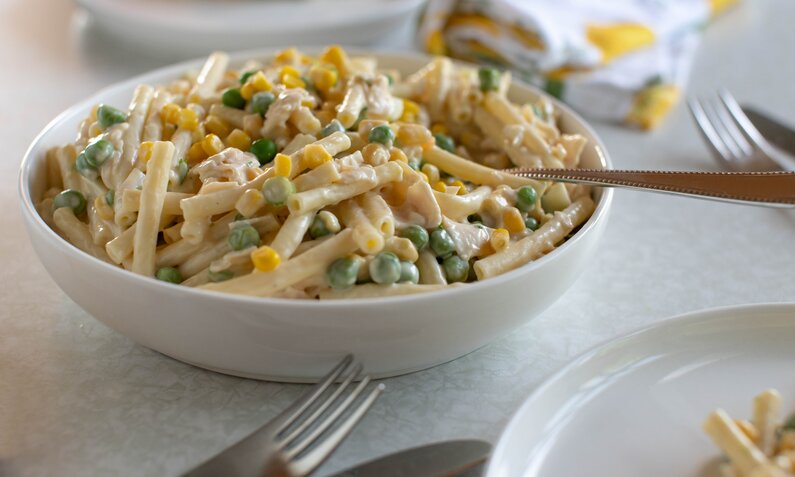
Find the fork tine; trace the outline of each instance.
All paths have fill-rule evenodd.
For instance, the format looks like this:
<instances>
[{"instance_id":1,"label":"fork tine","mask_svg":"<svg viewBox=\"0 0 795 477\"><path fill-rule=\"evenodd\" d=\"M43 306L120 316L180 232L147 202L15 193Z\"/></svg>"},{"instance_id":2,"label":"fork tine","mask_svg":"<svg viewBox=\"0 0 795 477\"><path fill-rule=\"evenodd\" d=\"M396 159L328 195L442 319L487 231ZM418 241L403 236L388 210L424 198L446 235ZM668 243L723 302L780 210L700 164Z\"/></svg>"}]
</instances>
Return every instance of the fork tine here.
<instances>
[{"instance_id":1,"label":"fork tine","mask_svg":"<svg viewBox=\"0 0 795 477\"><path fill-rule=\"evenodd\" d=\"M724 165L735 170L734 157L718 134L709 118L708 118L700 101L691 97L688 101L688 105L690 112L697 124L699 131L712 151L715 158Z\"/></svg>"},{"instance_id":2,"label":"fork tine","mask_svg":"<svg viewBox=\"0 0 795 477\"><path fill-rule=\"evenodd\" d=\"M720 100L728 112L740 131L747 140L749 142L764 151L768 148L768 143L742 110L740 106L728 90L721 88L718 93Z\"/></svg>"},{"instance_id":3,"label":"fork tine","mask_svg":"<svg viewBox=\"0 0 795 477\"><path fill-rule=\"evenodd\" d=\"M361 364L357 364L344 380L334 391L331 395L327 397L309 417L305 419L285 437L281 441L279 448L289 447L292 442L315 422L323 413L338 397L347 387L352 381L356 379L363 369Z\"/></svg>"},{"instance_id":4,"label":"fork tine","mask_svg":"<svg viewBox=\"0 0 795 477\"><path fill-rule=\"evenodd\" d=\"M301 415L325 392L332 383L336 381L343 372L353 361L353 356L350 354L344 357L323 379L312 388L302 397L275 418L267 428L275 428L275 433L281 433L294 422Z\"/></svg>"},{"instance_id":5,"label":"fork tine","mask_svg":"<svg viewBox=\"0 0 795 477\"><path fill-rule=\"evenodd\" d=\"M338 418L346 411L370 381L369 376L365 376L353 391L338 405L333 409L329 415L325 417L321 423L299 442L292 447L285 450L285 455L291 460L320 437L319 436L333 425Z\"/></svg>"},{"instance_id":6,"label":"fork tine","mask_svg":"<svg viewBox=\"0 0 795 477\"><path fill-rule=\"evenodd\" d=\"M717 128L719 133L723 132L724 139L727 144L731 143L737 145L737 158L747 158L753 155L754 151L753 146L748 142L727 110L722 102L719 98L713 98L711 105L714 113L722 125L722 129Z\"/></svg>"},{"instance_id":7,"label":"fork tine","mask_svg":"<svg viewBox=\"0 0 795 477\"><path fill-rule=\"evenodd\" d=\"M316 468L329 455L336 449L362 418L385 388L384 384L380 383L361 401L353 412L342 421L340 425L311 451L290 463L290 466L297 475L306 475ZM367 376L362 382L356 390L359 391L366 385L365 380L370 380Z\"/></svg>"}]
</instances>

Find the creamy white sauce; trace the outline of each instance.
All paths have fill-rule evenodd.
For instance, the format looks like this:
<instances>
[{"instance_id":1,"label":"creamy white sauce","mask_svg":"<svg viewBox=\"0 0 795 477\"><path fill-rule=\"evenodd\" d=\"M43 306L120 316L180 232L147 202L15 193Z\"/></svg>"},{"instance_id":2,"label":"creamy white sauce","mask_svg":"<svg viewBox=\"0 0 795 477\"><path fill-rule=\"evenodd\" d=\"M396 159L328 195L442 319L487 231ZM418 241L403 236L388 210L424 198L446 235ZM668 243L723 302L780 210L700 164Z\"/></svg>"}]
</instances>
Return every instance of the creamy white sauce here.
<instances>
[{"instance_id":1,"label":"creamy white sauce","mask_svg":"<svg viewBox=\"0 0 795 477\"><path fill-rule=\"evenodd\" d=\"M443 227L452 238L457 252L460 257L467 260L476 255L489 240L490 236L489 231L484 227L479 227L473 224L456 222L444 216L443 223Z\"/></svg>"},{"instance_id":2,"label":"creamy white sauce","mask_svg":"<svg viewBox=\"0 0 795 477\"><path fill-rule=\"evenodd\" d=\"M192 174L198 175L203 184L205 183L223 180L242 184L248 181L247 173L248 169L258 167L258 162L256 157L252 154L241 151L235 148L228 148L210 157L194 167L191 171Z\"/></svg>"}]
</instances>

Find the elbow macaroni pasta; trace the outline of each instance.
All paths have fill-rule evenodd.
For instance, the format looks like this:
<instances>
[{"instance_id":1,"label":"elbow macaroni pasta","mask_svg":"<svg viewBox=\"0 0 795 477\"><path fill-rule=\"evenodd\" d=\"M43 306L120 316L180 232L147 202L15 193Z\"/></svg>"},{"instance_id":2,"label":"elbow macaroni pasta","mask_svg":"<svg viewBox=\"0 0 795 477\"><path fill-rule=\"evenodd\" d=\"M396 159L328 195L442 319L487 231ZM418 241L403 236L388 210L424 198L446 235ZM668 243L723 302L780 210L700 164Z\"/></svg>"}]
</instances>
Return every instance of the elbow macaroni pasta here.
<instances>
[{"instance_id":1,"label":"elbow macaroni pasta","mask_svg":"<svg viewBox=\"0 0 795 477\"><path fill-rule=\"evenodd\" d=\"M505 97L510 75L483 71L439 58L404 80L380 69L372 58L350 58L342 48L331 46L315 59L290 49L297 61L248 62L250 70L232 70L226 53L212 53L197 77L159 86L139 85L125 112L99 104L81 124L75 143L50 150L47 157L48 191L37 206L44 218L60 235L85 252L145 276L210 290L257 296L322 299L404 295L448 288L502 274L549 253L587 220L595 207L589 193L562 194L559 186L508 174L490 166L577 167L586 140L579 135L561 134L553 122L533 117L533 111L543 111L546 119L555 112L545 100L518 106Z\"/></svg>"}]
</instances>

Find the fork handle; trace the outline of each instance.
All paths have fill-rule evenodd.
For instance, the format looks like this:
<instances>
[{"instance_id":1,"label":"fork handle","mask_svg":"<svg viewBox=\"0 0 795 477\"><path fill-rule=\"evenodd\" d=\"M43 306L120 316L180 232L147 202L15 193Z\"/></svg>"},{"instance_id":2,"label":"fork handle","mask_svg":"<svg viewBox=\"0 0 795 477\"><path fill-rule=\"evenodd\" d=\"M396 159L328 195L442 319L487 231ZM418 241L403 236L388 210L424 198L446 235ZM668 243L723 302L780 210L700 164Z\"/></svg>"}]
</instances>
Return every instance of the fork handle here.
<instances>
[{"instance_id":1,"label":"fork handle","mask_svg":"<svg viewBox=\"0 0 795 477\"><path fill-rule=\"evenodd\" d=\"M792 207L795 203L795 172L711 172L665 171L591 169L530 169L516 168L504 170L515 175L536 179L645 190L728 202L775 207Z\"/></svg>"}]
</instances>

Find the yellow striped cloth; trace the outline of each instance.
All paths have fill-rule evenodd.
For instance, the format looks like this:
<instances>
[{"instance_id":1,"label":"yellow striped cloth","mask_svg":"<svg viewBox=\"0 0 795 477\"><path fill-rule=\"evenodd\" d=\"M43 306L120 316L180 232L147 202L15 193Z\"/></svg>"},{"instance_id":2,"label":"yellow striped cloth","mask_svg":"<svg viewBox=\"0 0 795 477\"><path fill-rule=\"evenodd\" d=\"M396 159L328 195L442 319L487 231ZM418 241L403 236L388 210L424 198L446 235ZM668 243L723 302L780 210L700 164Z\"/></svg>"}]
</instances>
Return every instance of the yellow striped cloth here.
<instances>
[{"instance_id":1,"label":"yellow striped cloth","mask_svg":"<svg viewBox=\"0 0 795 477\"><path fill-rule=\"evenodd\" d=\"M420 30L421 41L428 52L509 68L520 77L543 88L590 118L626 123L645 129L651 129L658 125L678 99L686 81L700 30L714 16L738 0L613 0L605 2L582 0L431 0L424 15Z\"/></svg>"}]
</instances>

